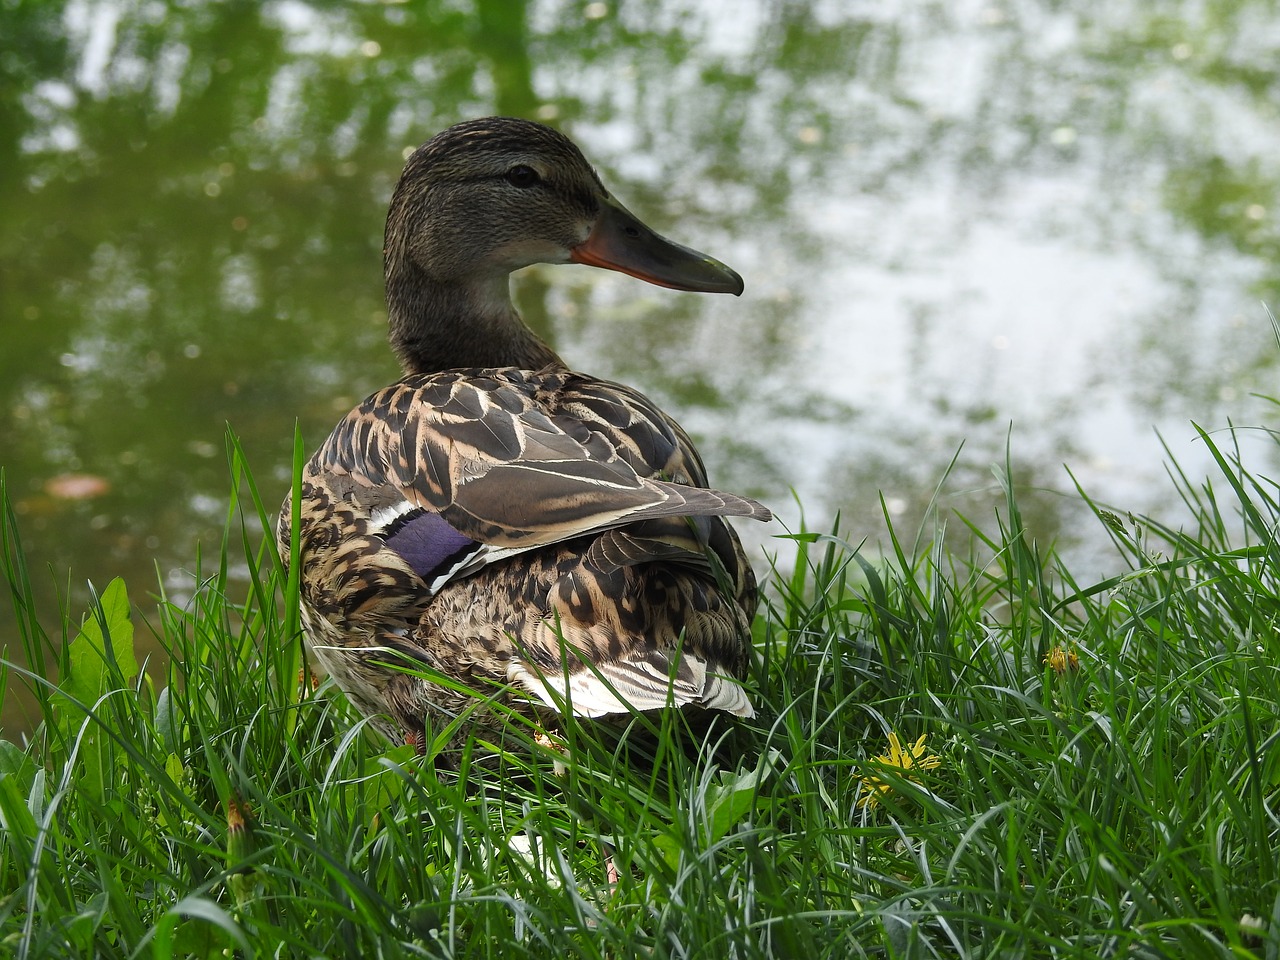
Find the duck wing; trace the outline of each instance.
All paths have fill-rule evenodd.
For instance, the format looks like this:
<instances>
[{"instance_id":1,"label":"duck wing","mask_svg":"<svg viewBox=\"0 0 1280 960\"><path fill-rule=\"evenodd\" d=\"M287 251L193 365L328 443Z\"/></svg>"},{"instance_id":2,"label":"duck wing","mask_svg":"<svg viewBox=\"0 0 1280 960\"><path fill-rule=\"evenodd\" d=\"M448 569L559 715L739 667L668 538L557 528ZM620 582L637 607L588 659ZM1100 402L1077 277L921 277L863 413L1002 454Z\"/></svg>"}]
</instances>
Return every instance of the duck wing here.
<instances>
[{"instance_id":1,"label":"duck wing","mask_svg":"<svg viewBox=\"0 0 1280 960\"><path fill-rule=\"evenodd\" d=\"M616 385L559 371L532 372L513 369L453 372L409 377L370 396L341 422L306 467L304 482L309 501L324 499L341 502L364 534L381 538L433 592L445 583L516 553L640 523L634 535L609 538L599 546L618 564L696 555L706 536L645 536L643 521L674 517L742 516L767 521L770 512L754 500L695 485L703 472L686 437L642 395ZM311 509L303 512L315 518L331 511ZM663 472L683 482L657 478Z\"/></svg>"}]
</instances>

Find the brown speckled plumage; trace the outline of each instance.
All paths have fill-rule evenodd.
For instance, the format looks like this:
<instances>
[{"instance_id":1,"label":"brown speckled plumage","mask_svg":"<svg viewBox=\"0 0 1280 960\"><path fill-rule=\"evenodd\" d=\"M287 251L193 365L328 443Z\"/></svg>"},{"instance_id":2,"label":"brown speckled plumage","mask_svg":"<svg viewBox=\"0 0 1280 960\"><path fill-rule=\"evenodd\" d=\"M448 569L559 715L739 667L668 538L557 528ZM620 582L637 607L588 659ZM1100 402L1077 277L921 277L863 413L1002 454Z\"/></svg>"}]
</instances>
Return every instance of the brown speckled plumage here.
<instances>
[{"instance_id":1,"label":"brown speckled plumage","mask_svg":"<svg viewBox=\"0 0 1280 960\"><path fill-rule=\"evenodd\" d=\"M415 738L428 711L447 718L498 692L510 704L597 716L667 705L698 705L750 716L751 704L737 680L745 673L756 594L754 575L725 516L769 519L768 510L748 499L708 489L703 465L685 432L640 392L573 372L519 320L509 301L508 273L531 262L587 262L683 289L740 292L742 282L727 267L656 236L611 199L573 143L548 128L525 121L492 118L458 125L428 142L410 158L390 204L385 257L391 340L406 370L405 378L368 398L345 417L304 468L298 535L304 622L309 649L361 711L392 739ZM279 527L281 556L290 559L289 502ZM408 671L435 673L439 684Z\"/></svg>"}]
</instances>

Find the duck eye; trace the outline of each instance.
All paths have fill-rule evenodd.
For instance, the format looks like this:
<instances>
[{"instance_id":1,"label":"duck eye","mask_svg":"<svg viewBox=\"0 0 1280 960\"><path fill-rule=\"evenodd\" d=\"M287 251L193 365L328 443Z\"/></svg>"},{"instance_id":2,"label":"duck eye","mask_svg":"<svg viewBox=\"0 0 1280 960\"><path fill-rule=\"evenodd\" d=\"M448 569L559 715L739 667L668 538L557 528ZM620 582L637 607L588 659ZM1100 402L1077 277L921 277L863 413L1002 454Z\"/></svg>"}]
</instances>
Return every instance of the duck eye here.
<instances>
[{"instance_id":1,"label":"duck eye","mask_svg":"<svg viewBox=\"0 0 1280 960\"><path fill-rule=\"evenodd\" d=\"M540 177L534 169L526 165L517 165L508 170L505 176L506 181L517 188L525 189L540 183Z\"/></svg>"}]
</instances>

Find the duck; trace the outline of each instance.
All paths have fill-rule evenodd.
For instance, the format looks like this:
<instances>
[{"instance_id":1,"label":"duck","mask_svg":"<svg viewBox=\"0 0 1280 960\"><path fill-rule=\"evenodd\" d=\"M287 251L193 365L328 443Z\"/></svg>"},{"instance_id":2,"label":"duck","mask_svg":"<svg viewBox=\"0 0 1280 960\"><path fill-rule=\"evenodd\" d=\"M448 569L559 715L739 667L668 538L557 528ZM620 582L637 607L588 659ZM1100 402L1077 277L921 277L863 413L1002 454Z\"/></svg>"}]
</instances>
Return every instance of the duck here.
<instances>
[{"instance_id":1,"label":"duck","mask_svg":"<svg viewBox=\"0 0 1280 960\"><path fill-rule=\"evenodd\" d=\"M586 264L680 291L742 294L743 279L720 261L660 236L620 204L570 138L545 125L518 118L492 117L461 122L432 137L409 156L391 197L385 229L384 272L389 339L404 376L354 407L308 460L281 510L277 546L284 563L297 563L304 642L315 673L328 675L373 727L392 741L422 744L423 732L450 723L499 727L514 714L535 718L609 718L672 708L747 719L755 710L745 683L759 588L741 542L727 518L771 519L759 501L710 488L703 460L680 425L637 389L574 371L521 318L512 304L510 274L531 264Z\"/></svg>"}]
</instances>

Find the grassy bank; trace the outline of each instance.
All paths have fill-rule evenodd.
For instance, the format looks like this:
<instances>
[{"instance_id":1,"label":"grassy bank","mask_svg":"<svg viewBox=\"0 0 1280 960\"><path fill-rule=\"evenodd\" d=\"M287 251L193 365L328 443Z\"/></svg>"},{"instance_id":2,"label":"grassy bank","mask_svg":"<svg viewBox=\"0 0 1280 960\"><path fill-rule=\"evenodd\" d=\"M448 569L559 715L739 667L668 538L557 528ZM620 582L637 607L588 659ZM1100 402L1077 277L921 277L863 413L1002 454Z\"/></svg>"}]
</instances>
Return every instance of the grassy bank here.
<instances>
[{"instance_id":1,"label":"grassy bank","mask_svg":"<svg viewBox=\"0 0 1280 960\"><path fill-rule=\"evenodd\" d=\"M1115 542L1115 577L1083 584L1024 532L1012 490L996 518L970 518L981 539L980 562L955 555L945 542L893 538L886 556L860 553L834 534L792 537L757 626L756 719L700 739L669 716L634 738L630 756L606 730L567 728L567 754L532 739L500 755L475 744L453 770L377 741L333 689L302 683L295 594L265 543L261 509L231 513L220 552L204 562L195 599L181 605L149 599L150 584L107 585L82 625L42 625L34 610L13 512L3 503L3 556L42 723L28 745L0 744L0 954L17 956L642 957L1280 957L1280 554L1276 484L1241 465L1230 435L1204 436L1221 470L1209 484L1172 474L1196 520L1183 528L1095 511ZM136 664L133 636L155 630L173 659L168 682L150 682ZM234 595L228 566L247 562L253 588ZM257 496L235 456L235 504ZM610 850L619 880L605 878Z\"/></svg>"}]
</instances>

